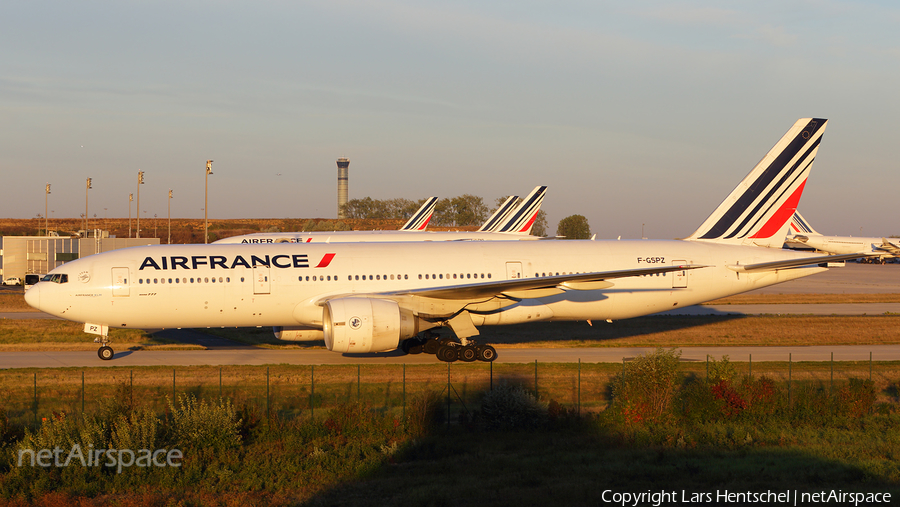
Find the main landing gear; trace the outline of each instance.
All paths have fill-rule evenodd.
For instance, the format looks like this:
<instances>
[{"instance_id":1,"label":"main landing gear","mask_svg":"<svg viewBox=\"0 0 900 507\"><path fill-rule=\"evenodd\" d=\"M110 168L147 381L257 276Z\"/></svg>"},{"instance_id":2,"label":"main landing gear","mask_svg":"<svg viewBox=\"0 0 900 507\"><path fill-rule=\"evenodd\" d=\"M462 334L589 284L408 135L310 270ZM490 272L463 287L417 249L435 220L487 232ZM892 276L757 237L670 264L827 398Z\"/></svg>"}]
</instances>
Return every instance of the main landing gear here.
<instances>
[{"instance_id":1,"label":"main landing gear","mask_svg":"<svg viewBox=\"0 0 900 507\"><path fill-rule=\"evenodd\" d=\"M435 354L440 361L447 362L453 362L457 361L470 362L478 361L493 362L497 357L496 349L489 344L478 344L469 339L465 346L447 337L442 338L429 332L425 337L421 339L417 337L404 340L401 344L401 349L408 354L418 354L422 353Z\"/></svg>"},{"instance_id":2,"label":"main landing gear","mask_svg":"<svg viewBox=\"0 0 900 507\"><path fill-rule=\"evenodd\" d=\"M114 355L114 351L109 345L110 341L108 336L100 336L95 338L94 342L102 344L98 351L98 355L100 359L105 360L109 360L113 359Z\"/></svg>"}]
</instances>

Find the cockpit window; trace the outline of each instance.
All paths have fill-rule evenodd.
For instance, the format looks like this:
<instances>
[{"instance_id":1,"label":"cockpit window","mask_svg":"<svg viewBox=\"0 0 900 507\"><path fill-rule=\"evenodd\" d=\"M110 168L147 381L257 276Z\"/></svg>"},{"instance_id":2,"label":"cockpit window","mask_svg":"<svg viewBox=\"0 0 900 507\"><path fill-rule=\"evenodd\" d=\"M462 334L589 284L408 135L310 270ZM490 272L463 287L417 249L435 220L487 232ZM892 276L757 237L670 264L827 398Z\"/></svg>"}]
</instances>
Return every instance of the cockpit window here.
<instances>
[{"instance_id":1,"label":"cockpit window","mask_svg":"<svg viewBox=\"0 0 900 507\"><path fill-rule=\"evenodd\" d=\"M40 281L47 281L60 284L68 282L68 274L61 274L49 274L44 276Z\"/></svg>"},{"instance_id":2,"label":"cockpit window","mask_svg":"<svg viewBox=\"0 0 900 507\"><path fill-rule=\"evenodd\" d=\"M40 281L51 281L51 279L52 275L47 274L42 277Z\"/></svg>"}]
</instances>

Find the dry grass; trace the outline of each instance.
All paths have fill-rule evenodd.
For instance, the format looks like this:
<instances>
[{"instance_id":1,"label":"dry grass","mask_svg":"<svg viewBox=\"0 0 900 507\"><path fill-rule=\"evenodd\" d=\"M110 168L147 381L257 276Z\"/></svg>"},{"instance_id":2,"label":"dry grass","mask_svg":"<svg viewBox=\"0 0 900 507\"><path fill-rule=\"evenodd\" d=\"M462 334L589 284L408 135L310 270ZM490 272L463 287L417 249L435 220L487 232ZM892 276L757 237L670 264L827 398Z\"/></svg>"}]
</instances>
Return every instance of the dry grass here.
<instances>
[{"instance_id":1,"label":"dry grass","mask_svg":"<svg viewBox=\"0 0 900 507\"><path fill-rule=\"evenodd\" d=\"M848 304L871 303L900 303L900 294L740 294L703 303L705 305L737 305L760 304Z\"/></svg>"},{"instance_id":2,"label":"dry grass","mask_svg":"<svg viewBox=\"0 0 900 507\"><path fill-rule=\"evenodd\" d=\"M34 312L36 310L27 304L24 299L24 293L16 291L14 292L6 292L0 293L0 312Z\"/></svg>"},{"instance_id":3,"label":"dry grass","mask_svg":"<svg viewBox=\"0 0 900 507\"><path fill-rule=\"evenodd\" d=\"M522 325L484 328L484 341L504 347L597 347L750 346L823 345L900 344L900 315L857 316L761 315L757 316L690 316L644 317L618 321L611 324L600 322L590 326L583 322L537 323Z\"/></svg>"}]
</instances>

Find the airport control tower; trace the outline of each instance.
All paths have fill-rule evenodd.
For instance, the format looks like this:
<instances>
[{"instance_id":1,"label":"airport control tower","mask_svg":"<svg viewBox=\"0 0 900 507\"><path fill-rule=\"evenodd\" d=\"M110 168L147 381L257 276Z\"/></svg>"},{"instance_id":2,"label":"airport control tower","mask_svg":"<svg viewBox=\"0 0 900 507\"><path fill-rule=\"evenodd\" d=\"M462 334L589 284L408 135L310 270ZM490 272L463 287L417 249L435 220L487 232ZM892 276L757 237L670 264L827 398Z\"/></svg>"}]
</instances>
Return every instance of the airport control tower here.
<instances>
[{"instance_id":1,"label":"airport control tower","mask_svg":"<svg viewBox=\"0 0 900 507\"><path fill-rule=\"evenodd\" d=\"M345 218L343 210L343 206L348 202L349 166L350 161L346 158L342 157L337 159L338 175L338 218L341 219Z\"/></svg>"}]
</instances>

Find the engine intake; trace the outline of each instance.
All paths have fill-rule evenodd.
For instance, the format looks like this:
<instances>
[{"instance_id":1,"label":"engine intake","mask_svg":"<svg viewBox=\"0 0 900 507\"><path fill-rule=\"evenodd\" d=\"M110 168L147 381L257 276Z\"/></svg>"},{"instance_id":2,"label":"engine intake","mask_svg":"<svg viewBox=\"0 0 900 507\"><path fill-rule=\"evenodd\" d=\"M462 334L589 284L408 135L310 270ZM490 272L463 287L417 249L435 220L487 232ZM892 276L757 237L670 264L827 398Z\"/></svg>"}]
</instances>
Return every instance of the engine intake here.
<instances>
[{"instance_id":1,"label":"engine intake","mask_svg":"<svg viewBox=\"0 0 900 507\"><path fill-rule=\"evenodd\" d=\"M327 301L323 313L323 330L325 343L328 350L343 353L364 353L394 350L399 346L400 340L415 336L419 331L418 320L409 310L401 309L395 301L369 298L340 298Z\"/></svg>"}]
</instances>

